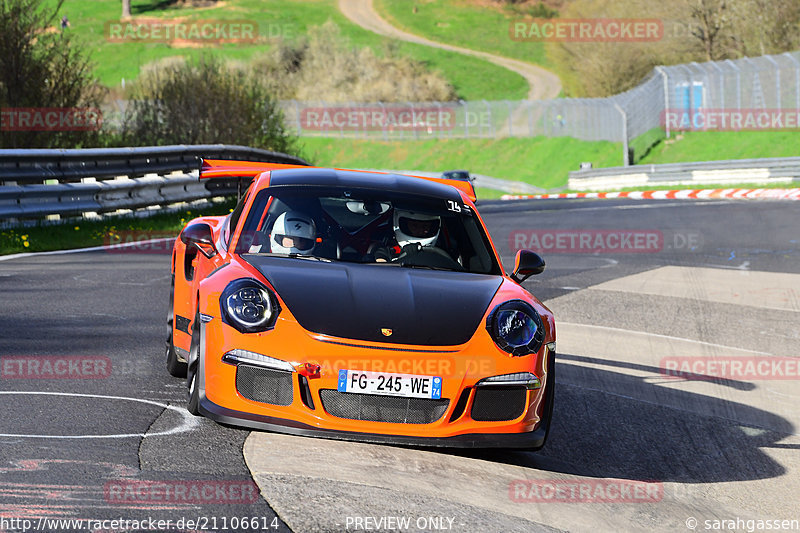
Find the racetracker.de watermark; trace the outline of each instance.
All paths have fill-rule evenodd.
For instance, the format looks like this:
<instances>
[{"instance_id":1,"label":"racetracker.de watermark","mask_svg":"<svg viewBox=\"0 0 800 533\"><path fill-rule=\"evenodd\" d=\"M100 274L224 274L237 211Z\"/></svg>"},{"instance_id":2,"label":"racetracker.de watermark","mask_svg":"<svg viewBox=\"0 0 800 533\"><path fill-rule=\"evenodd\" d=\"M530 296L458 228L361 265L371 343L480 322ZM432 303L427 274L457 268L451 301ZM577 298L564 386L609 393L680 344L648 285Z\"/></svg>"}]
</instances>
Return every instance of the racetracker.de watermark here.
<instances>
[{"instance_id":1,"label":"racetracker.de watermark","mask_svg":"<svg viewBox=\"0 0 800 533\"><path fill-rule=\"evenodd\" d=\"M259 501L259 491L257 485L251 480L198 480L186 481L121 480L105 482L104 487L104 500L109 504L150 506L156 503L163 504L251 504Z\"/></svg>"},{"instance_id":2,"label":"racetracker.de watermark","mask_svg":"<svg viewBox=\"0 0 800 533\"><path fill-rule=\"evenodd\" d=\"M48 131L52 132L67 131L97 131L102 127L103 115L101 110L91 107L25 107L23 108L0 108L0 131Z\"/></svg>"},{"instance_id":3,"label":"racetracker.de watermark","mask_svg":"<svg viewBox=\"0 0 800 533\"><path fill-rule=\"evenodd\" d=\"M410 131L448 131L456 128L456 110L450 107L427 105L397 105L393 106L358 106L310 107L301 109L299 116L299 124L302 129L314 131L340 130L347 131L380 131L387 130Z\"/></svg>"},{"instance_id":4,"label":"racetracker.de watermark","mask_svg":"<svg viewBox=\"0 0 800 533\"><path fill-rule=\"evenodd\" d=\"M510 22L509 30L510 38L515 41L528 42L650 42L659 41L664 38L664 22L658 19L616 18L600 18L568 19L552 18L550 19L517 19Z\"/></svg>"},{"instance_id":5,"label":"racetracker.de watermark","mask_svg":"<svg viewBox=\"0 0 800 533\"><path fill-rule=\"evenodd\" d=\"M664 489L662 482L652 482L588 478L567 480L513 480L509 486L509 496L512 501L518 503L657 503L663 499Z\"/></svg>"},{"instance_id":6,"label":"racetracker.de watermark","mask_svg":"<svg viewBox=\"0 0 800 533\"><path fill-rule=\"evenodd\" d=\"M662 127L675 131L767 131L793 130L800 129L800 110L794 109L705 109L701 108L695 109L676 108L663 111L660 116L660 122Z\"/></svg>"},{"instance_id":7,"label":"racetracker.de watermark","mask_svg":"<svg viewBox=\"0 0 800 533\"><path fill-rule=\"evenodd\" d=\"M104 379L110 376L112 368L111 360L105 356L95 356L73 355L71 356L3 356L0 360L0 375L4 379Z\"/></svg>"},{"instance_id":8,"label":"racetracker.de watermark","mask_svg":"<svg viewBox=\"0 0 800 533\"><path fill-rule=\"evenodd\" d=\"M711 380L720 379L743 380L800 380L800 358L794 357L750 356L700 357L681 356L663 358L660 362L660 373L667 377L694 380Z\"/></svg>"},{"instance_id":9,"label":"racetracker.de watermark","mask_svg":"<svg viewBox=\"0 0 800 533\"><path fill-rule=\"evenodd\" d=\"M603 230L587 229L518 229L511 232L509 236L509 246L513 250L529 249L538 252L551 254L555 253L574 254L616 254L674 252L697 252L702 248L703 240L702 234L696 231L676 230L664 231L653 229L630 230L626 229L607 229Z\"/></svg>"},{"instance_id":10,"label":"racetracker.de watermark","mask_svg":"<svg viewBox=\"0 0 800 533\"><path fill-rule=\"evenodd\" d=\"M138 254L171 254L176 237L175 232L163 231L131 230L124 230L106 233L103 238L103 248L105 252L119 254L125 253Z\"/></svg>"},{"instance_id":11,"label":"racetracker.de watermark","mask_svg":"<svg viewBox=\"0 0 800 533\"><path fill-rule=\"evenodd\" d=\"M317 373L323 376L337 376L340 370L357 371L373 373L383 373L446 377L461 377L465 375L491 375L497 368L496 360L492 357L476 356L466 358L439 355L435 358L407 357L386 359L354 358L346 358L328 359L312 363L318 368Z\"/></svg>"},{"instance_id":12,"label":"racetracker.de watermark","mask_svg":"<svg viewBox=\"0 0 800 533\"><path fill-rule=\"evenodd\" d=\"M182 42L193 43L219 44L224 43L256 43L259 38L259 23L247 20L166 20L154 19L139 19L128 21L106 21L104 27L104 34L107 41L112 43L135 42L160 43L178 43ZM281 32L278 36L285 36Z\"/></svg>"}]
</instances>

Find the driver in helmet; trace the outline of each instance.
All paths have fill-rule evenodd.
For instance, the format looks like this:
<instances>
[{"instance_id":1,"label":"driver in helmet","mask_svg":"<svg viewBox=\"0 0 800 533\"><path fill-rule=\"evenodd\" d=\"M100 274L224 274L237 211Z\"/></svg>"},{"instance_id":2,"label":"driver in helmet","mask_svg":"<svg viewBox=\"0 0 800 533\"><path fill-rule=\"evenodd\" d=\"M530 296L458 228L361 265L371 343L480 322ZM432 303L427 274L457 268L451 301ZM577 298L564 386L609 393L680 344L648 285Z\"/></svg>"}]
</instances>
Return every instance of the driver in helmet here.
<instances>
[{"instance_id":1,"label":"driver in helmet","mask_svg":"<svg viewBox=\"0 0 800 533\"><path fill-rule=\"evenodd\" d=\"M296 211L288 211L278 216L274 224L270 237L271 253L289 254L312 255L316 244L316 227L313 219L306 215Z\"/></svg>"},{"instance_id":2,"label":"driver in helmet","mask_svg":"<svg viewBox=\"0 0 800 533\"><path fill-rule=\"evenodd\" d=\"M426 247L433 247L439 237L441 226L441 218L437 215L430 215L414 212L409 210L395 209L393 216L393 229L397 244L377 249L374 254L376 262L396 261L402 255L412 254Z\"/></svg>"}]
</instances>

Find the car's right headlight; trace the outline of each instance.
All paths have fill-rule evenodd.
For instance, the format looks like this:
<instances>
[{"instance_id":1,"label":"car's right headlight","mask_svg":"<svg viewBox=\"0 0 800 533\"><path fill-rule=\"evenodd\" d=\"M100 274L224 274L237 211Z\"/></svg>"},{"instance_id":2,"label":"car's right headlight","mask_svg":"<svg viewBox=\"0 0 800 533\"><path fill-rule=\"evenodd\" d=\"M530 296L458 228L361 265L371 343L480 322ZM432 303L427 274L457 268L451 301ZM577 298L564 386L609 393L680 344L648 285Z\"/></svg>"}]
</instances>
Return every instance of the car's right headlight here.
<instances>
[{"instance_id":1,"label":"car's right headlight","mask_svg":"<svg viewBox=\"0 0 800 533\"><path fill-rule=\"evenodd\" d=\"M252 333L264 331L273 327L280 309L276 297L267 287L255 279L244 278L230 282L222 293L220 300L220 305L223 322L244 333Z\"/></svg>"},{"instance_id":2,"label":"car's right headlight","mask_svg":"<svg viewBox=\"0 0 800 533\"><path fill-rule=\"evenodd\" d=\"M544 326L540 315L533 307L521 300L511 300L497 306L488 316L486 326L496 345L513 356L522 356L538 352L544 342L545 334Z\"/></svg>"}]
</instances>

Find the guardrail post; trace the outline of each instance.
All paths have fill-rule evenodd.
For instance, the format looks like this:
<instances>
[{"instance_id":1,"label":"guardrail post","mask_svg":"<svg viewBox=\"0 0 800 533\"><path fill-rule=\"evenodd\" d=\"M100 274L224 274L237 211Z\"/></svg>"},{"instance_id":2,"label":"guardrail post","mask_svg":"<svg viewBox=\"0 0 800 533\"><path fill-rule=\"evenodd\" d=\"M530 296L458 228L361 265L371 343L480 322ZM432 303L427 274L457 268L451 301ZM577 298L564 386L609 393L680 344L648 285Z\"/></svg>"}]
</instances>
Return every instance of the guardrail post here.
<instances>
[{"instance_id":1,"label":"guardrail post","mask_svg":"<svg viewBox=\"0 0 800 533\"><path fill-rule=\"evenodd\" d=\"M388 141L387 120L387 116L384 103L382 102L378 102L378 106L379 106L381 110L382 120L382 136L384 141Z\"/></svg>"},{"instance_id":2,"label":"guardrail post","mask_svg":"<svg viewBox=\"0 0 800 533\"><path fill-rule=\"evenodd\" d=\"M795 64L795 68L796 78L795 80L796 84L796 110L800 110L800 62L789 52L783 53Z\"/></svg>"},{"instance_id":3,"label":"guardrail post","mask_svg":"<svg viewBox=\"0 0 800 533\"><path fill-rule=\"evenodd\" d=\"M296 124L298 135L298 136L302 134L302 129L300 113L299 104L297 100L293 100L296 116Z\"/></svg>"},{"instance_id":4,"label":"guardrail post","mask_svg":"<svg viewBox=\"0 0 800 533\"><path fill-rule=\"evenodd\" d=\"M737 111L741 111L741 70L732 60L728 59L724 61L735 69L736 73Z\"/></svg>"},{"instance_id":5,"label":"guardrail post","mask_svg":"<svg viewBox=\"0 0 800 533\"><path fill-rule=\"evenodd\" d=\"M774 65L775 71L776 102L775 109L781 109L781 95L780 68L778 64L771 55L763 56L768 60Z\"/></svg>"},{"instance_id":6,"label":"guardrail post","mask_svg":"<svg viewBox=\"0 0 800 533\"><path fill-rule=\"evenodd\" d=\"M482 100L485 106L488 117L488 124L489 132L488 137L492 137L494 133L494 126L492 113L490 104L486 100ZM481 133L481 137L483 137L483 128L481 127L478 129Z\"/></svg>"},{"instance_id":7,"label":"guardrail post","mask_svg":"<svg viewBox=\"0 0 800 533\"><path fill-rule=\"evenodd\" d=\"M513 115L512 102L510 101L506 101L508 110L508 131L509 137L513 137Z\"/></svg>"},{"instance_id":8,"label":"guardrail post","mask_svg":"<svg viewBox=\"0 0 800 533\"><path fill-rule=\"evenodd\" d=\"M527 101L528 115L528 123L529 129L528 136L533 138L534 134L534 111L533 109L535 104L534 101Z\"/></svg>"},{"instance_id":9,"label":"guardrail post","mask_svg":"<svg viewBox=\"0 0 800 533\"><path fill-rule=\"evenodd\" d=\"M628 141L627 126L627 116L625 112L619 104L613 103L614 107L618 110L621 116L622 120L622 127L623 149L623 162L624 166L630 166L630 158Z\"/></svg>"},{"instance_id":10,"label":"guardrail post","mask_svg":"<svg viewBox=\"0 0 800 533\"><path fill-rule=\"evenodd\" d=\"M670 129L669 122L667 119L667 114L669 110L669 91L668 76L664 70L663 66L656 66L655 69L661 75L663 80L664 102L664 119L666 138L670 138Z\"/></svg>"},{"instance_id":11,"label":"guardrail post","mask_svg":"<svg viewBox=\"0 0 800 533\"><path fill-rule=\"evenodd\" d=\"M722 68L715 62L711 62L711 65L716 68L719 73L719 86L720 96L719 100L721 104L716 107L724 109L725 105L724 76L724 72Z\"/></svg>"}]
</instances>

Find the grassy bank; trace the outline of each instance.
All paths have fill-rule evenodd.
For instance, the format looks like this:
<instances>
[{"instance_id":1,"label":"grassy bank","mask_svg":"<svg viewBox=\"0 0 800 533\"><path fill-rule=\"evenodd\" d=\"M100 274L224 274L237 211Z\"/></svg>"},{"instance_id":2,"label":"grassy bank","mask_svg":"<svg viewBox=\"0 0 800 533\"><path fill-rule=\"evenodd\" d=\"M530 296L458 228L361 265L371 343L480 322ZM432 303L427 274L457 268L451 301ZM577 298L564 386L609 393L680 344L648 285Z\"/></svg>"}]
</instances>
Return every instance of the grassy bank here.
<instances>
[{"instance_id":1,"label":"grassy bank","mask_svg":"<svg viewBox=\"0 0 800 533\"><path fill-rule=\"evenodd\" d=\"M197 45L193 43L181 46L164 43L149 43L138 41L110 42L107 38L109 24L120 22L121 8L120 0L66 0L58 15L68 15L70 26L67 31L84 43L96 65L96 73L102 84L117 88L125 79L129 82L137 76L141 67L153 61L176 56L195 57L203 53L218 55L230 60L247 62L256 54L264 53L280 38L291 40L306 34L309 27L320 25L330 20L338 24L343 35L355 46L369 46L381 54L389 40L363 29L346 19L338 10L336 0L272 0L265 2L258 0L231 0L206 8L183 8L178 5L136 0L131 1L131 10L134 18L147 18L214 21L224 20L256 22L259 26L259 42ZM480 59L414 44L392 41L400 54L424 62L430 69L439 71L455 88L460 98L468 100L483 99L494 100L523 98L528 89L525 80L517 74ZM47 5L55 6L55 0L46 0Z\"/></svg>"},{"instance_id":2,"label":"grassy bank","mask_svg":"<svg viewBox=\"0 0 800 533\"><path fill-rule=\"evenodd\" d=\"M437 171L463 168L475 173L516 181L520 181L545 188L565 186L569 171L578 169L581 162L590 161L595 166L615 166L621 163L621 144L608 142L588 142L565 138L543 138L465 139L384 142L331 138L306 137L301 139L306 157L320 166L329 166L384 169Z\"/></svg>"},{"instance_id":3,"label":"grassy bank","mask_svg":"<svg viewBox=\"0 0 800 533\"><path fill-rule=\"evenodd\" d=\"M651 164L718 160L800 156L800 131L757 131L755 132L689 132L672 135L672 139L666 139L657 144L639 163L644 164Z\"/></svg>"},{"instance_id":4,"label":"grassy bank","mask_svg":"<svg viewBox=\"0 0 800 533\"><path fill-rule=\"evenodd\" d=\"M462 0L431 0L411 3L406 0L376 0L375 7L380 14L394 25L407 31L435 41L495 54L547 67L550 65L542 42L527 42L512 39L510 29L513 21L520 16L499 6L473 5Z\"/></svg>"}]
</instances>

